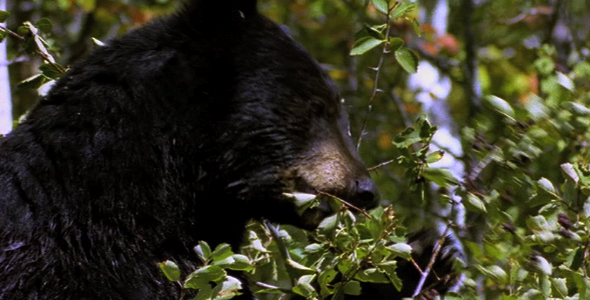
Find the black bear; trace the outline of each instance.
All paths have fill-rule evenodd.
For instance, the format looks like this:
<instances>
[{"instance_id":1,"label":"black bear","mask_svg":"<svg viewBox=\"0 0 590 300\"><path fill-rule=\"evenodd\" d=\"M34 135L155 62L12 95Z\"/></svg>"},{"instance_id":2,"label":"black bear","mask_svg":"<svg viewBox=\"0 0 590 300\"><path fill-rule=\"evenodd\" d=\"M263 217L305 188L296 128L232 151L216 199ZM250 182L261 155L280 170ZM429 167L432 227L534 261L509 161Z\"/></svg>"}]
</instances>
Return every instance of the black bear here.
<instances>
[{"instance_id":1,"label":"black bear","mask_svg":"<svg viewBox=\"0 0 590 300\"><path fill-rule=\"evenodd\" d=\"M156 266L157 261L172 259L187 271L195 260L192 248L202 239L213 245L224 242L236 247L240 244L246 221L260 217L311 229L331 211L328 205L321 205L300 216L284 192L327 193L343 198L360 207L375 205L377 191L347 134L347 117L335 86L310 55L278 26L257 13L255 0L196 0L174 15L151 23L109 43L70 69L12 133L0 140L0 299L178 299L178 287L166 281ZM253 297L246 292L241 298Z\"/></svg>"},{"instance_id":2,"label":"black bear","mask_svg":"<svg viewBox=\"0 0 590 300\"><path fill-rule=\"evenodd\" d=\"M323 204L300 215L291 200L283 196L284 192L325 193L337 196L359 207L370 207L376 205L377 191L348 136L348 120L335 86L314 59L278 26L256 12L256 0L194 0L174 15L152 22L98 49L89 57L71 67L15 130L0 141L0 299L179 299L179 287L167 281L156 266L157 262L168 259L176 261L186 273L194 268L195 256L192 249L200 239L212 244L227 243L238 248L247 220L262 218L312 229L331 212L329 205ZM366 286L369 299L395 299L400 295L390 286ZM420 277L410 264L410 271L400 270L400 276ZM255 299L247 290L239 299Z\"/></svg>"}]
</instances>

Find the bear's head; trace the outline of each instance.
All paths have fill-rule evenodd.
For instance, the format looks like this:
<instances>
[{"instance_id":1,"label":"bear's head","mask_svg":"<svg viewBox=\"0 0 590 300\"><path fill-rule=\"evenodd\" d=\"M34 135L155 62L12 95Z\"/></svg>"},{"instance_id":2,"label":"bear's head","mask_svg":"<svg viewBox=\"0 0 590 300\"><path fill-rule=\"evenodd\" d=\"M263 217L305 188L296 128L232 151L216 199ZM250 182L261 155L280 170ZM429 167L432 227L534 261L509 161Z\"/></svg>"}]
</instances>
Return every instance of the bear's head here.
<instances>
[{"instance_id":1,"label":"bear's head","mask_svg":"<svg viewBox=\"0 0 590 300\"><path fill-rule=\"evenodd\" d=\"M218 148L231 150L218 154L224 159L218 165L232 165L231 169L226 173L234 177L226 180L226 187L250 204L250 208L256 215L281 223L288 223L308 229L316 227L322 219L334 211L326 202L328 198L338 198L359 208L365 208L377 205L378 193L376 188L351 141L349 130L348 116L341 97L333 82L310 54L279 26L256 12L256 0L241 1L225 1L222 8L213 1L199 1L188 12L202 21L195 31L202 32L210 46L213 39L215 52L206 56L212 59L207 62L222 80L216 92L224 97L214 96L209 108L221 112L223 122L216 126L224 130L214 133L218 139L214 142L227 144ZM302 193L319 195L319 205L298 213L293 199L285 194ZM219 12L223 12L223 22L219 21Z\"/></svg>"}]
</instances>

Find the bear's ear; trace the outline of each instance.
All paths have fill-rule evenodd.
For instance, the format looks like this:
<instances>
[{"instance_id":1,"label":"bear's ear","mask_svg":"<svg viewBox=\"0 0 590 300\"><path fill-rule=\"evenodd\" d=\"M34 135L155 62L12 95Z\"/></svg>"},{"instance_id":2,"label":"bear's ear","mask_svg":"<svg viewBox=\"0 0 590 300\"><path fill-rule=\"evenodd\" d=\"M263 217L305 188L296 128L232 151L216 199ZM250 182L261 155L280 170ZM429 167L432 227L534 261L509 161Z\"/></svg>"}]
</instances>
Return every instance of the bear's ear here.
<instances>
[{"instance_id":1,"label":"bear's ear","mask_svg":"<svg viewBox=\"0 0 590 300\"><path fill-rule=\"evenodd\" d=\"M212 13L218 14L224 11L228 12L229 11L238 10L246 14L248 14L256 11L257 4L257 0L193 0L188 3L201 12Z\"/></svg>"}]
</instances>

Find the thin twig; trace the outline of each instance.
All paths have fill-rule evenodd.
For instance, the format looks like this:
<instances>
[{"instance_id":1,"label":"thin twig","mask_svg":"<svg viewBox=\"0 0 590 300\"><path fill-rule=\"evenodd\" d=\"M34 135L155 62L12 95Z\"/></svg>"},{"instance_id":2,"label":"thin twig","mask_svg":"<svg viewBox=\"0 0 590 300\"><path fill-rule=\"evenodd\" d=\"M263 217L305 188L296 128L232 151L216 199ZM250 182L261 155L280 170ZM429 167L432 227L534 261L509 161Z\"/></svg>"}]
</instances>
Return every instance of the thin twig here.
<instances>
[{"instance_id":1,"label":"thin twig","mask_svg":"<svg viewBox=\"0 0 590 300\"><path fill-rule=\"evenodd\" d=\"M370 95L369 101L365 115L363 119L361 128L356 147L358 151L362 142L363 135L366 128L367 122L372 110L374 100L378 91L378 85L380 74L381 68L383 64L385 55L390 52L388 51L389 44L389 40L391 31L390 16L391 12L395 6L388 9L386 16L386 28L385 41L383 45L382 51L377 66L373 69L376 71L371 97Z\"/></svg>"},{"instance_id":2,"label":"thin twig","mask_svg":"<svg viewBox=\"0 0 590 300\"><path fill-rule=\"evenodd\" d=\"M271 234L272 237L274 238L280 253L284 260L291 260L290 255L286 246L283 240L280 238L279 233L276 227L270 223L271 222L264 218L263 223L264 225Z\"/></svg>"},{"instance_id":3,"label":"thin twig","mask_svg":"<svg viewBox=\"0 0 590 300\"><path fill-rule=\"evenodd\" d=\"M410 260L411 262L417 270L421 273L423 273L423 271L417 262L411 257L410 256Z\"/></svg>"},{"instance_id":4,"label":"thin twig","mask_svg":"<svg viewBox=\"0 0 590 300\"><path fill-rule=\"evenodd\" d=\"M7 32L10 35L16 38L21 40L25 40L26 39L22 36L12 31L4 26L0 26L0 30Z\"/></svg>"},{"instance_id":5,"label":"thin twig","mask_svg":"<svg viewBox=\"0 0 590 300\"><path fill-rule=\"evenodd\" d=\"M352 204L334 195L324 192L319 192L319 194L322 194L333 198L339 201L344 204L344 205L357 211L361 213L368 218L372 218L371 217L365 210L355 206Z\"/></svg>"},{"instance_id":6,"label":"thin twig","mask_svg":"<svg viewBox=\"0 0 590 300\"><path fill-rule=\"evenodd\" d=\"M271 289L281 291L282 293L289 294L293 294L293 292L289 289L283 288L276 286L275 286L261 282L252 280L249 278L248 278L251 283L257 286L267 289Z\"/></svg>"},{"instance_id":7,"label":"thin twig","mask_svg":"<svg viewBox=\"0 0 590 300\"><path fill-rule=\"evenodd\" d=\"M263 219L263 223L266 228L271 234L271 235L275 241L278 249L281 256L285 262L290 261L291 259L288 249L284 242L282 238L280 238L279 233L276 227L270 223L267 219ZM292 277L289 271L291 269L287 268L286 268L292 284L294 287L296 284L296 278Z\"/></svg>"},{"instance_id":8,"label":"thin twig","mask_svg":"<svg viewBox=\"0 0 590 300\"><path fill-rule=\"evenodd\" d=\"M391 163L395 162L395 159L387 161L386 161L379 164L375 166L368 168L367 167L367 171L374 171L374 170L387 165Z\"/></svg>"},{"instance_id":9,"label":"thin twig","mask_svg":"<svg viewBox=\"0 0 590 300\"><path fill-rule=\"evenodd\" d=\"M431 271L433 267L437 257L445 241L451 226L452 225L448 224L443 233L434 247L433 252L428 265L423 272L419 282L414 291L413 297L417 297L421 292L425 282Z\"/></svg>"}]
</instances>

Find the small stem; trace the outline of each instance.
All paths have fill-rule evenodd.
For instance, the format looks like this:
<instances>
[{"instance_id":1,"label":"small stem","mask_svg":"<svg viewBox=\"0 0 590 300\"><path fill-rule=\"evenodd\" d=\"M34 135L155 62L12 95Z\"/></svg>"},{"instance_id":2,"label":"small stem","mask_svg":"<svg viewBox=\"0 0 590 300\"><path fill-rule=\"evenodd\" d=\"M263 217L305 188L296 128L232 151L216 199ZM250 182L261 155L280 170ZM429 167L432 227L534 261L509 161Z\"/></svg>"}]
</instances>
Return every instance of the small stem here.
<instances>
[{"instance_id":1,"label":"small stem","mask_svg":"<svg viewBox=\"0 0 590 300\"><path fill-rule=\"evenodd\" d=\"M257 281L249 280L251 283L257 286L267 289L271 289L281 291L282 293L289 294L293 294L293 293L290 289L282 288L268 284L261 282Z\"/></svg>"},{"instance_id":2,"label":"small stem","mask_svg":"<svg viewBox=\"0 0 590 300\"><path fill-rule=\"evenodd\" d=\"M360 147L369 116L372 112L373 103L376 96L378 92L378 83L379 81L381 68L383 64L385 55L390 52L388 51L389 43L389 39L391 31L390 18L390 14L394 7L393 5L388 11L386 15L386 28L385 41L383 45L382 51L377 66L373 69L376 71L371 97L370 95L369 101L366 112L364 116L356 147L358 151Z\"/></svg>"},{"instance_id":3,"label":"small stem","mask_svg":"<svg viewBox=\"0 0 590 300\"><path fill-rule=\"evenodd\" d=\"M391 160L383 162L375 166L368 168L367 171L374 171L374 170L389 164L395 162L395 158L394 160Z\"/></svg>"},{"instance_id":4,"label":"small stem","mask_svg":"<svg viewBox=\"0 0 590 300\"><path fill-rule=\"evenodd\" d=\"M264 226L270 231L271 235L275 241L278 249L281 256L285 262L290 261L291 259L288 249L284 242L280 237L277 228L266 219L264 219L263 222ZM287 273L291 282L292 286L296 286L296 278L292 275L288 266L286 266Z\"/></svg>"},{"instance_id":5,"label":"small stem","mask_svg":"<svg viewBox=\"0 0 590 300\"><path fill-rule=\"evenodd\" d=\"M359 208L348 202L334 195L332 195L328 193L323 192L319 192L319 194L322 194L333 198L339 201L344 204L344 205L357 211L361 213L368 218L372 218L371 217L364 209Z\"/></svg>"},{"instance_id":6,"label":"small stem","mask_svg":"<svg viewBox=\"0 0 590 300\"><path fill-rule=\"evenodd\" d=\"M2 30L6 32L10 35L20 40L24 40L26 39L22 36L12 31L4 26L0 26L0 30Z\"/></svg>"},{"instance_id":7,"label":"small stem","mask_svg":"<svg viewBox=\"0 0 590 300\"><path fill-rule=\"evenodd\" d=\"M425 282L429 274L432 269L438 255L445 241L449 231L451 227L449 223L434 247L433 252L428 265L426 269L422 273L420 280L414 291L413 297L417 297L421 292Z\"/></svg>"}]
</instances>

